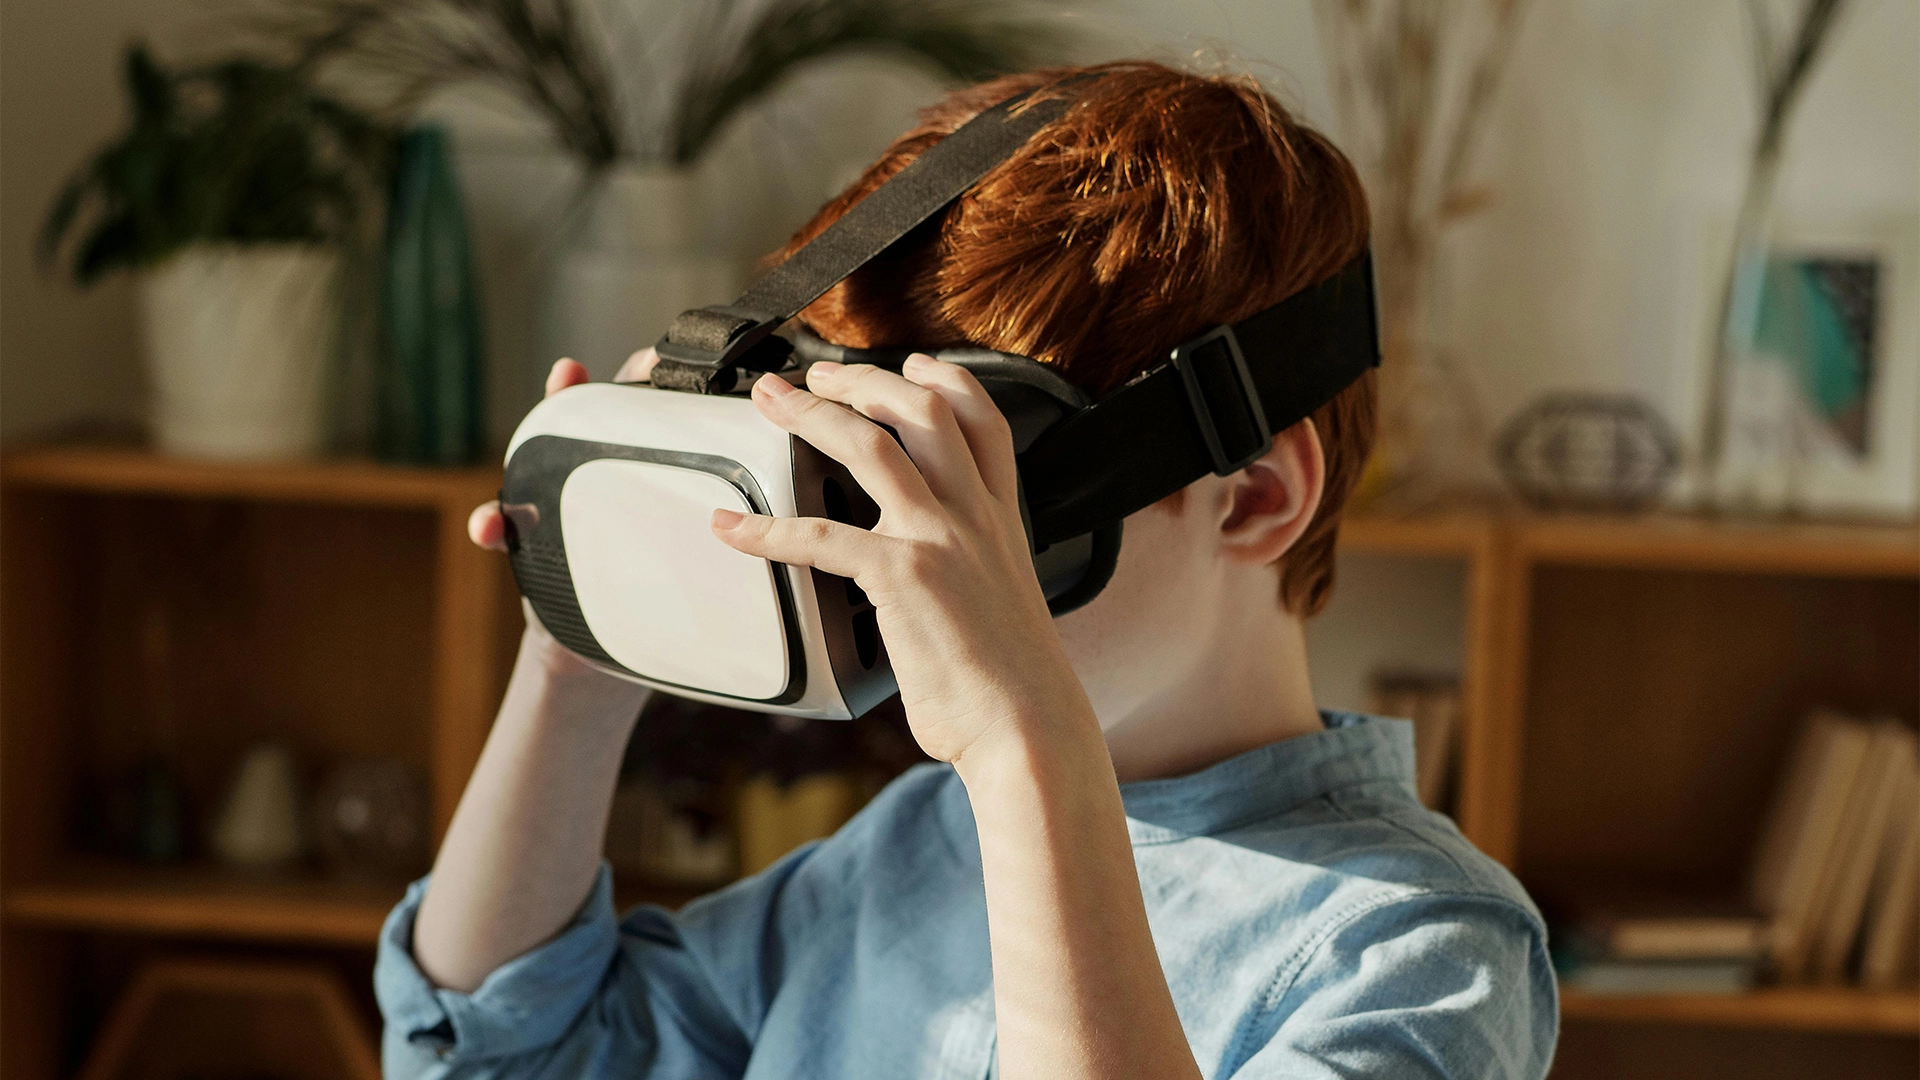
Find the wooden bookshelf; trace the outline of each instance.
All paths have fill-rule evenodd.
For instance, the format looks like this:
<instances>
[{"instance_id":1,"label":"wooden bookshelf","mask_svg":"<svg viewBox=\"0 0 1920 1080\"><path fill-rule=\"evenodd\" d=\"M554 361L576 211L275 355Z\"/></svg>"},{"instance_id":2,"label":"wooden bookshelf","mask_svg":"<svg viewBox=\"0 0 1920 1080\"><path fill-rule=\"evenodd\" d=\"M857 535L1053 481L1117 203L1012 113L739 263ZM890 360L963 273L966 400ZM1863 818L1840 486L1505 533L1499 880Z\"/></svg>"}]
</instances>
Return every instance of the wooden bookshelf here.
<instances>
[{"instance_id":1,"label":"wooden bookshelf","mask_svg":"<svg viewBox=\"0 0 1920 1080\"><path fill-rule=\"evenodd\" d=\"M0 1075L50 1078L62 1047L88 1044L102 1018L73 1012L71 1002L115 997L124 989L111 982L148 939L191 950L205 945L306 954L317 948L368 954L401 887L330 880L312 869L289 877L251 877L200 864L154 868L86 853L80 843L82 794L122 770L150 740L151 694L142 682L138 621L145 609L169 607L177 657L168 681L174 764L185 799L203 825L245 747L267 738L289 744L314 774L336 762L377 756L416 764L429 777L434 827L443 830L484 740L519 636L518 601L503 561L466 541L466 516L498 488L498 470L395 468L362 461L250 464L181 461L129 450L42 447L0 454L0 872Z\"/></svg>"},{"instance_id":2,"label":"wooden bookshelf","mask_svg":"<svg viewBox=\"0 0 1920 1080\"><path fill-rule=\"evenodd\" d=\"M1567 1019L1869 1035L1920 1036L1920 994L1912 991L1872 991L1843 987L1776 987L1734 995L1593 995L1565 989L1561 992L1562 1015Z\"/></svg>"},{"instance_id":3,"label":"wooden bookshelf","mask_svg":"<svg viewBox=\"0 0 1920 1080\"><path fill-rule=\"evenodd\" d=\"M70 1002L112 994L80 959L137 939L266 951L370 950L399 886L237 875L200 865L155 869L85 855L75 846L75 791L139 737L129 629L149 576L192 573L181 594L238 597L205 618L201 648L223 661L182 670L184 783L204 807L250 738L246 709L277 702L279 730L318 761L382 755L420 763L431 777L436 825L443 828L484 740L518 637L517 599L502 561L466 542L467 511L498 489L497 469L411 470L350 461L272 465L187 463L128 450L20 449L0 455L0 1004L0 1074L35 1080L56 1076L61 1046L85 1045L100 1020L75 1014ZM1813 703L1906 716L1920 712L1920 526L1737 522L1675 515L1617 518L1458 507L1416 515L1353 512L1340 537L1343 552L1455 561L1464 567L1463 706L1456 815L1465 833L1547 900L1602 881L1681 881L1708 894L1733 890L1795 720ZM1680 1040L1710 1063L1718 1049L1762 1043L1748 1080L1800 1074L1841 1045L1838 1061L1883 1061L1886 1041L1920 1037L1920 993L1782 987L1729 997L1564 995L1564 1077L1617 1075ZM621 879L618 901L682 904L693 891Z\"/></svg>"}]
</instances>

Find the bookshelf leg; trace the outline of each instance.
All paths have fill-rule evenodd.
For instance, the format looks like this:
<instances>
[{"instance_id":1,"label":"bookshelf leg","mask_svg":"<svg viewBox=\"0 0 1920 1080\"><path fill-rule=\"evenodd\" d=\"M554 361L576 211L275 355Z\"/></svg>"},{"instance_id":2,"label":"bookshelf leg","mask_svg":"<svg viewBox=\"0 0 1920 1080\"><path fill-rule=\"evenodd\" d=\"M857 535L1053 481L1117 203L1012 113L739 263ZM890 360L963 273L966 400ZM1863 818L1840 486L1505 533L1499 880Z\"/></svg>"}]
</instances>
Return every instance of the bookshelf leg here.
<instances>
[{"instance_id":1,"label":"bookshelf leg","mask_svg":"<svg viewBox=\"0 0 1920 1080\"><path fill-rule=\"evenodd\" d=\"M1462 729L1459 817L1462 830L1479 848L1512 870L1517 865L1519 828L1525 650L1527 638L1529 572L1505 531L1498 531L1478 546L1468 570L1467 659L1463 691L1466 722Z\"/></svg>"}]
</instances>

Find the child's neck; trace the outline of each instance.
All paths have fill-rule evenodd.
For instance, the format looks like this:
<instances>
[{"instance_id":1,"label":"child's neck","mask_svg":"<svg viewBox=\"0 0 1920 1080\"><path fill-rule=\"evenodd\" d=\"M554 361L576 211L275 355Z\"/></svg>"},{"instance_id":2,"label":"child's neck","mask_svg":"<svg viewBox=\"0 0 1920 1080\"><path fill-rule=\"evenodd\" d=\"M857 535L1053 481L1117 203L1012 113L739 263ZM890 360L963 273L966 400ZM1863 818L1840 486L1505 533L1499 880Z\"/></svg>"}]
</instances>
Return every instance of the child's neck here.
<instances>
[{"instance_id":1,"label":"child's neck","mask_svg":"<svg viewBox=\"0 0 1920 1080\"><path fill-rule=\"evenodd\" d=\"M1325 728L1311 692L1302 620L1273 604L1270 591L1251 590L1221 613L1204 662L1174 676L1159 692L1122 717L1101 717L1117 776L1122 782L1186 775L1263 745Z\"/></svg>"}]
</instances>

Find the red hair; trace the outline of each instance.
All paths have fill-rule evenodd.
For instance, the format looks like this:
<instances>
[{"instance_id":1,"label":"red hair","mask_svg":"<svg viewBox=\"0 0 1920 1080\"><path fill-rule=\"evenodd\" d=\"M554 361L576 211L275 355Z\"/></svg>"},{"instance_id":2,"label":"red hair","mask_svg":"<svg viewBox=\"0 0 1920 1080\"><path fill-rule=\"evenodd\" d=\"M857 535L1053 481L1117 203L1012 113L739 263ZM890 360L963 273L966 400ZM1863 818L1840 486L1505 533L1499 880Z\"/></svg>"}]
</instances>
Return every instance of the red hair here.
<instances>
[{"instance_id":1,"label":"red hair","mask_svg":"<svg viewBox=\"0 0 1920 1080\"><path fill-rule=\"evenodd\" d=\"M1025 90L1048 94L1063 80L1098 71L1103 77L1071 87L1074 104L938 218L814 302L801 317L821 337L850 347L978 345L1041 359L1096 397L1165 360L1173 346L1214 324L1236 322L1332 275L1367 246L1368 210L1355 170L1327 138L1298 122L1250 78L1205 77L1138 61L1014 75L955 92L923 112L920 125L897 139L853 184L819 211L771 261L786 258L925 150L982 110ZM1332 588L1334 546L1341 512L1371 450L1375 426L1375 380L1371 373L1312 415L1328 465L1325 489L1313 522L1281 562L1281 602L1303 617L1323 608Z\"/></svg>"}]
</instances>

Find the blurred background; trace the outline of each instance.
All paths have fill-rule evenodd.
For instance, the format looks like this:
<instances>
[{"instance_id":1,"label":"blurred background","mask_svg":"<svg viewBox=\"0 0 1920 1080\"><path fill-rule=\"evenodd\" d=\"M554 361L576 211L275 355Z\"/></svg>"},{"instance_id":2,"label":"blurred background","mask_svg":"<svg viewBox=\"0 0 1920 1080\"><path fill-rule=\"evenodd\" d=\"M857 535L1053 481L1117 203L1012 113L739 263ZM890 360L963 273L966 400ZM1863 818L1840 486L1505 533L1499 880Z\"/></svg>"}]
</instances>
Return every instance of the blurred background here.
<instances>
[{"instance_id":1,"label":"blurred background","mask_svg":"<svg viewBox=\"0 0 1920 1080\"><path fill-rule=\"evenodd\" d=\"M1386 349L1383 439L1344 532L1337 599L1310 631L1319 700L1415 720L1423 797L1522 877L1553 921L1567 1020L1556 1076L1913 1076L1920 1057L1920 763L1920 74L1920 4L1910 0L1006 0L9 0L0 19L0 1070L10 1077L376 1076L368 969L380 918L425 861L483 741L521 622L503 562L465 544L465 513L498 487L497 454L560 354L604 377L683 308L729 299L756 264L949 87L1038 64L1141 57L1257 79L1355 159L1373 200ZM889 710L852 724L783 724L660 698L630 747L608 841L624 900L678 904L831 830L919 753Z\"/></svg>"}]
</instances>

